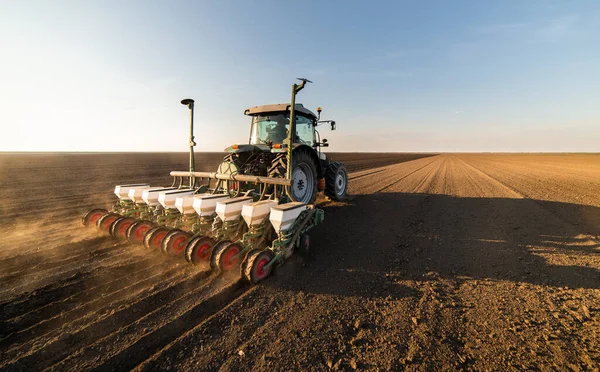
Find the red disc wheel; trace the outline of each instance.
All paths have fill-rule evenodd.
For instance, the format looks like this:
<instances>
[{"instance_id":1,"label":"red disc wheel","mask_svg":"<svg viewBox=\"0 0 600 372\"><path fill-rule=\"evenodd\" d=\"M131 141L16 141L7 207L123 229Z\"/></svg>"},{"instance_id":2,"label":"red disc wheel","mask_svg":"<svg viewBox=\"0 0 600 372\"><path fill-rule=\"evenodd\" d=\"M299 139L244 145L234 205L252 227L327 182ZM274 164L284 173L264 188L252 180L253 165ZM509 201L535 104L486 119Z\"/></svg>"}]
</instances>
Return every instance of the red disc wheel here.
<instances>
[{"instance_id":1,"label":"red disc wheel","mask_svg":"<svg viewBox=\"0 0 600 372\"><path fill-rule=\"evenodd\" d=\"M87 227L90 226L96 225L97 221L104 215L108 213L109 212L105 209L94 209L90 211L87 214L82 217L82 224Z\"/></svg>"},{"instance_id":2,"label":"red disc wheel","mask_svg":"<svg viewBox=\"0 0 600 372\"><path fill-rule=\"evenodd\" d=\"M126 237L126 233L128 229L135 221L135 219L130 217L125 217L120 219L113 223L111 227L110 234L114 237L118 239L125 239Z\"/></svg>"},{"instance_id":3,"label":"red disc wheel","mask_svg":"<svg viewBox=\"0 0 600 372\"><path fill-rule=\"evenodd\" d=\"M172 256L182 256L185 254L185 250L190 237L190 233L178 229L170 232L167 235L163 240L161 244L161 249L163 253Z\"/></svg>"},{"instance_id":4,"label":"red disc wheel","mask_svg":"<svg viewBox=\"0 0 600 372\"><path fill-rule=\"evenodd\" d=\"M242 251L243 247L240 243L232 243L219 249L219 251L215 252L215 256L216 266L222 271L230 271L236 268L238 268L243 258L238 254Z\"/></svg>"},{"instance_id":5,"label":"red disc wheel","mask_svg":"<svg viewBox=\"0 0 600 372\"><path fill-rule=\"evenodd\" d=\"M118 219L122 217L121 216L117 214L113 213L108 213L99 218L96 223L97 228L99 232L105 233L109 233L111 225Z\"/></svg>"},{"instance_id":6,"label":"red disc wheel","mask_svg":"<svg viewBox=\"0 0 600 372\"><path fill-rule=\"evenodd\" d=\"M193 239L187 244L185 255L187 261L195 265L201 264L209 262L215 243L214 239L207 237L200 236Z\"/></svg>"},{"instance_id":7,"label":"red disc wheel","mask_svg":"<svg viewBox=\"0 0 600 372\"><path fill-rule=\"evenodd\" d=\"M169 227L156 227L147 232L144 238L144 244L147 248L152 249L160 249L162 242L166 236L171 230Z\"/></svg>"},{"instance_id":8,"label":"red disc wheel","mask_svg":"<svg viewBox=\"0 0 600 372\"><path fill-rule=\"evenodd\" d=\"M130 226L127 230L126 235L129 243L134 244L143 244L144 237L147 232L154 227L154 224L149 221L139 220L130 225Z\"/></svg>"},{"instance_id":9,"label":"red disc wheel","mask_svg":"<svg viewBox=\"0 0 600 372\"><path fill-rule=\"evenodd\" d=\"M220 253L223 250L229 245L233 242L227 240L223 240L225 241L220 241L216 243L211 253L210 262L210 267L213 269L218 268L217 261L217 257Z\"/></svg>"},{"instance_id":10,"label":"red disc wheel","mask_svg":"<svg viewBox=\"0 0 600 372\"><path fill-rule=\"evenodd\" d=\"M274 257L272 251L266 249L261 251L256 250L251 252L250 253L247 258L247 261L244 265L244 271L243 275L248 281L254 284L258 283L266 278L271 274L273 266L267 266L268 264Z\"/></svg>"}]
</instances>

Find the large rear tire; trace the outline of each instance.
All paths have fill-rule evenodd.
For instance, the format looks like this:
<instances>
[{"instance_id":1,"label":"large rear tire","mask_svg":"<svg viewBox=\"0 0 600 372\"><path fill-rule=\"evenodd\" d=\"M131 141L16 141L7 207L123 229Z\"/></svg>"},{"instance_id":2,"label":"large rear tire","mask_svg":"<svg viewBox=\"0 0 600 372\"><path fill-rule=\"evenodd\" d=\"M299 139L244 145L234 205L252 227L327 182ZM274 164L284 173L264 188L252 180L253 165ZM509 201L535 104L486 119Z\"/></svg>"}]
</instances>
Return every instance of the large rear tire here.
<instances>
[{"instance_id":1,"label":"large rear tire","mask_svg":"<svg viewBox=\"0 0 600 372\"><path fill-rule=\"evenodd\" d=\"M301 202L307 204L313 203L316 198L317 188L317 169L312 156L305 151L298 150L293 153L292 162L292 185L286 188L287 192L291 197L292 201ZM286 178L286 158L283 156L277 156L270 168L269 173L269 177Z\"/></svg>"},{"instance_id":2,"label":"large rear tire","mask_svg":"<svg viewBox=\"0 0 600 372\"><path fill-rule=\"evenodd\" d=\"M338 162L333 162L326 168L325 175L326 186L325 190L325 194L332 199L337 201L341 201L345 199L347 195L348 175L347 171L345 167L342 163Z\"/></svg>"}]
</instances>

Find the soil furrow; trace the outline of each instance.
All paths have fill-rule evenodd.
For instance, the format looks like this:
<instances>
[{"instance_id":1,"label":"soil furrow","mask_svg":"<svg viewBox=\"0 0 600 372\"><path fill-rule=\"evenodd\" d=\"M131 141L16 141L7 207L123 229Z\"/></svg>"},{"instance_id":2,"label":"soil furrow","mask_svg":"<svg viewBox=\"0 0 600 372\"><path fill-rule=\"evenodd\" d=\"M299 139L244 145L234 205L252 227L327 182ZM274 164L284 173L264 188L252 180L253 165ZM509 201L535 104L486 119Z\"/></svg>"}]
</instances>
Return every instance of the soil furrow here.
<instances>
[{"instance_id":1,"label":"soil furrow","mask_svg":"<svg viewBox=\"0 0 600 372\"><path fill-rule=\"evenodd\" d=\"M76 364L91 367L96 370L132 369L177 338L217 312L222 311L229 304L245 294L249 288L248 284L242 281L237 281L204 298L202 289L198 294L202 300L194 300L195 304L190 308L185 308L185 312L162 317L161 322L168 321L154 328L154 322L141 321L140 324L144 324L146 331L144 335L137 335L133 343L119 347L114 355L107 354L106 346L98 345L87 346L85 355L77 357ZM132 330L120 330L120 333L130 333ZM85 363L90 361L89 354L93 356L91 365ZM172 307L180 306L176 302L168 305ZM97 349L95 353L86 353L90 349ZM62 365L56 365L57 369L63 369ZM162 309L157 309L157 312L162 312ZM97 358L100 354L104 358ZM108 340L105 344L111 344Z\"/></svg>"},{"instance_id":2,"label":"soil furrow","mask_svg":"<svg viewBox=\"0 0 600 372\"><path fill-rule=\"evenodd\" d=\"M43 308L54 303L70 299L80 294L89 289L82 289L83 282L92 280L95 282L101 283L97 287L117 281L127 276L134 275L145 267L149 259L135 260L139 257L132 257L119 262L117 266L97 268L83 275L75 275L60 282L54 283L33 292L26 293L12 301L0 305L3 310L1 321L5 321L17 317L26 315L29 317L32 312L41 310Z\"/></svg>"},{"instance_id":3,"label":"soil furrow","mask_svg":"<svg viewBox=\"0 0 600 372\"><path fill-rule=\"evenodd\" d=\"M71 349L65 350L64 346L65 342L72 348L78 349L112 333L122 327L135 321L143 314L154 311L157 305L163 303L169 303L180 297L182 293L187 293L187 288L194 287L195 282L203 280L209 275L204 271L176 283L168 283L157 291L135 302L113 312L107 317L86 325L82 328L68 334L60 336L55 340L47 344L42 348L18 359L9 361L4 367L19 370L27 369L34 365L40 368L46 368L66 358L71 353Z\"/></svg>"}]
</instances>

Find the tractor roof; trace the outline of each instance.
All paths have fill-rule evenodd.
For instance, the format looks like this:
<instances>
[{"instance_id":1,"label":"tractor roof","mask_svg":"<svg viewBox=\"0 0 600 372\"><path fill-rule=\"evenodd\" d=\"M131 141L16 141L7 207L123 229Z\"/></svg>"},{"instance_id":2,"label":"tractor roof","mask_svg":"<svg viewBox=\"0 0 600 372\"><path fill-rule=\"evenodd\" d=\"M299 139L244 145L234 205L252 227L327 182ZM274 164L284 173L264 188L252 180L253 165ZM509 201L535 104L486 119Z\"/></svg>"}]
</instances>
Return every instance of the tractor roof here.
<instances>
[{"instance_id":1,"label":"tractor roof","mask_svg":"<svg viewBox=\"0 0 600 372\"><path fill-rule=\"evenodd\" d=\"M285 112L289 111L291 105L288 103L282 103L278 104L274 104L258 106L252 107L245 110L245 115L256 115L266 113ZM298 112L314 119L318 118L312 111L306 108L301 104L296 104L295 107L296 112Z\"/></svg>"}]
</instances>

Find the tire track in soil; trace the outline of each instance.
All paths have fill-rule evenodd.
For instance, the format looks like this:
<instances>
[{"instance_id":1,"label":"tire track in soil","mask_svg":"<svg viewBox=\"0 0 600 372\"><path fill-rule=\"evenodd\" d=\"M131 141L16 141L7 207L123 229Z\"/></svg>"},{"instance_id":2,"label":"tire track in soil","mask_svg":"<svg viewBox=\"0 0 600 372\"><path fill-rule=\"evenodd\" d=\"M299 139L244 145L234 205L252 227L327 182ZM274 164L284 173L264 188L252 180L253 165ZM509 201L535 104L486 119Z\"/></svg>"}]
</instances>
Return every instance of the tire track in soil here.
<instances>
[{"instance_id":1,"label":"tire track in soil","mask_svg":"<svg viewBox=\"0 0 600 372\"><path fill-rule=\"evenodd\" d=\"M3 326L3 333L0 333L0 347L7 342L3 336L23 337L22 333L27 331L37 336L44 335L35 325L43 323L42 329L47 329L59 320L69 316L73 317L76 309L80 314L84 308L95 308L111 301L119 300L119 292L125 292L125 296L140 287L151 283L155 277L165 275L164 279L168 279L169 271L178 265L171 265L165 268L163 273L159 272L132 283L124 280L130 277L138 277L141 273L153 271L159 264L146 266L144 261L139 261L126 266L126 272L119 276L111 275L110 268L108 272L99 277L87 277L75 285L85 287L87 282L100 283L73 293L69 293L68 288L64 289L66 297L33 309L29 308L28 312L9 320L0 322ZM135 264L141 267L136 269ZM50 321L53 324L45 324Z\"/></svg>"},{"instance_id":2,"label":"tire track in soil","mask_svg":"<svg viewBox=\"0 0 600 372\"><path fill-rule=\"evenodd\" d=\"M501 185L508 190L518 195L523 198L528 200L532 202L547 213L565 224L569 226L576 226L578 225L564 218L551 209L545 207L542 201L535 199L531 198L528 194L517 189L503 182L489 174L470 164L461 159L458 159L470 168L494 182ZM584 232L588 237L589 239L594 241L598 244L600 244L600 237L596 236L589 231Z\"/></svg>"},{"instance_id":3,"label":"tire track in soil","mask_svg":"<svg viewBox=\"0 0 600 372\"><path fill-rule=\"evenodd\" d=\"M208 283L197 293L191 293L156 310L140 318L136 322L93 344L86 347L60 363L51 367L52 370L64 370L71 361L78 369L91 369L97 371L109 370L132 369L173 341L215 314L225 310L229 304L244 296L254 288L241 279L232 283L227 279L220 277L214 282ZM143 326L146 333L140 337L136 334L137 328ZM223 280L227 283L225 287L219 288L218 280ZM206 297L202 296L203 289L209 292ZM218 289L215 293L209 293L214 290L216 285Z\"/></svg>"},{"instance_id":4,"label":"tire track in soil","mask_svg":"<svg viewBox=\"0 0 600 372\"><path fill-rule=\"evenodd\" d=\"M416 173L435 162L439 160L439 156L434 156L433 159L424 165L421 166L414 170L413 170L406 174L402 176L397 178L393 181L378 189L374 191L372 191L372 194L380 193L384 191L385 190L389 189L408 177ZM401 163L404 164L406 163Z\"/></svg>"},{"instance_id":5,"label":"tire track in soil","mask_svg":"<svg viewBox=\"0 0 600 372\"><path fill-rule=\"evenodd\" d=\"M408 224L412 226L412 231L400 240L406 240L408 246L418 247L416 256L410 259L408 271L421 274L415 276L417 288L421 293L420 299L412 306L411 315L413 332L409 336L407 355L404 362L408 364L418 363L428 369L437 370L446 365L444 361L453 360L452 368L467 369L472 362L465 348L465 312L470 306L460 294L464 280L448 271L453 267L468 267L470 263L451 239L456 220L464 218L461 211L460 198L438 199L435 194L447 194L458 177L465 190L460 192L470 197L487 195L489 187L482 187L481 182L491 183L483 177L472 177L473 171L453 157L445 156L444 160L434 172L430 171L424 175L416 174L410 180L417 182L416 187L410 187L410 181L403 188L412 193L417 192L426 194L421 203L421 212ZM442 263L452 263L449 269ZM437 335L437 339L432 340L432 335ZM448 168L452 169L452 173L448 174ZM439 236L449 238L440 240Z\"/></svg>"},{"instance_id":6,"label":"tire track in soil","mask_svg":"<svg viewBox=\"0 0 600 372\"><path fill-rule=\"evenodd\" d=\"M6 361L4 365L0 365L1 368L8 368L14 370L29 370L35 366L35 369L43 369L57 363L71 355L73 349L78 350L98 340L139 319L142 314L146 314L156 310L157 304L170 303L174 301L190 288L195 288L194 283L208 278L210 274L206 272L194 273L191 277L187 273L183 273L187 278L175 283L160 283L153 286L153 290L158 286L158 291L138 299L134 302L128 300L126 304L110 311L107 316L99 320L85 323L77 330L65 333L66 324L61 327L59 336L45 344L39 349L25 353L21 352L11 360ZM92 317L96 313L89 313L85 318ZM69 344L69 348L64 347Z\"/></svg>"},{"instance_id":7,"label":"tire track in soil","mask_svg":"<svg viewBox=\"0 0 600 372\"><path fill-rule=\"evenodd\" d=\"M348 181L354 180L362 178L386 171L386 170L384 167L383 169L379 169L377 170L364 173L354 176L350 176L348 177Z\"/></svg>"}]
</instances>

